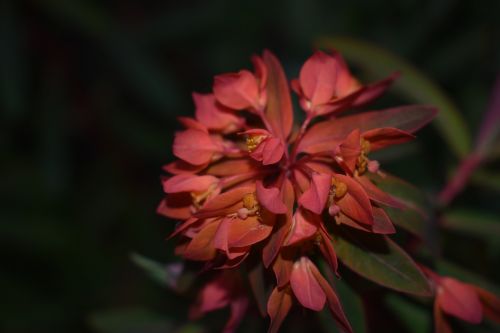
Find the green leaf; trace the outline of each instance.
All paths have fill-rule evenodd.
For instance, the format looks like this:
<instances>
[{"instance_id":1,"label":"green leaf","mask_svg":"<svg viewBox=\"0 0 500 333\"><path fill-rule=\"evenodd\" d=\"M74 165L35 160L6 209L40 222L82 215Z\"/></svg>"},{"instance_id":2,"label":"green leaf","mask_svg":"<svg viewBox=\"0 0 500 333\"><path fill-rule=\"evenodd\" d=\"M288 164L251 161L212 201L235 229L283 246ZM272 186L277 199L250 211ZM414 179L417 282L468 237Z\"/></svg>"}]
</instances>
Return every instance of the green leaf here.
<instances>
[{"instance_id":1,"label":"green leaf","mask_svg":"<svg viewBox=\"0 0 500 333\"><path fill-rule=\"evenodd\" d=\"M431 319L429 311L415 304L404 298L399 295L391 294L386 297L385 301L388 306L397 316L397 318L403 322L408 330L408 332L414 333L427 332L431 324Z\"/></svg>"},{"instance_id":2,"label":"green leaf","mask_svg":"<svg viewBox=\"0 0 500 333\"><path fill-rule=\"evenodd\" d=\"M388 193L402 202L409 208L405 209L399 209L388 207L383 208L395 224L403 228L426 240L427 222L430 213L429 208L429 204L425 195L419 189L408 183L394 176L387 174L383 177L377 174L366 173L367 175L379 188Z\"/></svg>"},{"instance_id":3,"label":"green leaf","mask_svg":"<svg viewBox=\"0 0 500 333\"><path fill-rule=\"evenodd\" d=\"M406 252L386 236L365 233L352 230L339 229L334 238L334 246L337 254L340 259L345 265L358 274L383 286L402 292L423 296L429 296L431 292L428 282L420 270Z\"/></svg>"},{"instance_id":4,"label":"green leaf","mask_svg":"<svg viewBox=\"0 0 500 333\"><path fill-rule=\"evenodd\" d=\"M485 170L476 170L472 176L471 178L471 182L475 184L494 191L499 192L500 192L500 175L499 173L495 173L491 171Z\"/></svg>"},{"instance_id":5,"label":"green leaf","mask_svg":"<svg viewBox=\"0 0 500 333\"><path fill-rule=\"evenodd\" d=\"M345 281L341 279L335 282L336 291L342 303L345 312L352 326L354 332L359 333L363 333L367 332L367 328L366 324L365 315L364 305L361 298Z\"/></svg>"},{"instance_id":6,"label":"green leaf","mask_svg":"<svg viewBox=\"0 0 500 333\"><path fill-rule=\"evenodd\" d=\"M162 264L155 261L146 257L136 253L131 253L131 259L136 265L144 270L149 276L153 280L163 286L172 289L177 289L178 281L183 269L181 263L175 263L167 265Z\"/></svg>"},{"instance_id":7,"label":"green leaf","mask_svg":"<svg viewBox=\"0 0 500 333\"><path fill-rule=\"evenodd\" d=\"M481 211L465 210L454 210L443 215L441 225L447 229L486 239L492 242L496 242L500 237L500 217L485 213Z\"/></svg>"},{"instance_id":8,"label":"green leaf","mask_svg":"<svg viewBox=\"0 0 500 333\"><path fill-rule=\"evenodd\" d=\"M361 67L374 77L381 78L395 71L400 71L403 75L395 83L394 90L402 95L412 102L429 104L438 108L440 112L436 118L435 124L452 151L462 158L470 152L472 143L470 133L465 121L455 105L436 83L404 60L386 50L366 42L349 38L335 37L337 38L323 38L318 41L317 46L327 49L333 48L339 51L350 61Z\"/></svg>"}]
</instances>

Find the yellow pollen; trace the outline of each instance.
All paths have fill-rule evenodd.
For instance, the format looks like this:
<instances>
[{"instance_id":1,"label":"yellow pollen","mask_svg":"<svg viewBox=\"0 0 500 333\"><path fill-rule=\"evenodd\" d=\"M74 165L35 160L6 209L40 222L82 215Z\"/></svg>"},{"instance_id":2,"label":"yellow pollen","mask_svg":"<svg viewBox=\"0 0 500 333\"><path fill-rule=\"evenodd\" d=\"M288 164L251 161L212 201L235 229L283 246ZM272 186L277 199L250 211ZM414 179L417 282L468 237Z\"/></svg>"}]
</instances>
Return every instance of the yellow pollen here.
<instances>
[{"instance_id":1,"label":"yellow pollen","mask_svg":"<svg viewBox=\"0 0 500 333\"><path fill-rule=\"evenodd\" d=\"M254 194L255 193L248 193L243 196L243 205L246 209L251 210L256 209L254 208L258 207L258 202Z\"/></svg>"},{"instance_id":2,"label":"yellow pollen","mask_svg":"<svg viewBox=\"0 0 500 333\"><path fill-rule=\"evenodd\" d=\"M246 142L247 148L249 152L251 152L257 148L258 146L266 137L265 135L252 135L247 137Z\"/></svg>"},{"instance_id":3,"label":"yellow pollen","mask_svg":"<svg viewBox=\"0 0 500 333\"><path fill-rule=\"evenodd\" d=\"M347 193L347 185L344 183L334 178L333 177L331 182L332 186L332 190L334 191L334 195L336 199L341 198Z\"/></svg>"},{"instance_id":4,"label":"yellow pollen","mask_svg":"<svg viewBox=\"0 0 500 333\"><path fill-rule=\"evenodd\" d=\"M371 148L370 146L370 142L362 138L361 137L360 142L362 153L362 154L366 154L365 155L369 153Z\"/></svg>"}]
</instances>

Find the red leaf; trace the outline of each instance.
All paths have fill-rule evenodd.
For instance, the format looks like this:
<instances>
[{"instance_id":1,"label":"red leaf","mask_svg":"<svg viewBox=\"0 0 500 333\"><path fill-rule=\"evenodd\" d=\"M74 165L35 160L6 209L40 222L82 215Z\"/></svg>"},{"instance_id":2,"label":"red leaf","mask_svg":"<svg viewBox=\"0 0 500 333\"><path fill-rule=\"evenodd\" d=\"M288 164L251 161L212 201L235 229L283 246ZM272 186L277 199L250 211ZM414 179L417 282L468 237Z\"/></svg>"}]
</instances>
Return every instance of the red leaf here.
<instances>
[{"instance_id":1,"label":"red leaf","mask_svg":"<svg viewBox=\"0 0 500 333\"><path fill-rule=\"evenodd\" d=\"M363 90L359 96L354 100L352 107L359 107L368 103L382 95L389 87L395 79L399 77L399 73L395 73L384 79L369 85L363 88Z\"/></svg>"},{"instance_id":2,"label":"red leaf","mask_svg":"<svg viewBox=\"0 0 500 333\"><path fill-rule=\"evenodd\" d=\"M290 292L285 288L279 289L277 286L272 292L269 298L267 305L267 312L270 316L271 320L270 326L267 333L278 333L279 328L289 312L292 306L292 296Z\"/></svg>"},{"instance_id":3,"label":"red leaf","mask_svg":"<svg viewBox=\"0 0 500 333\"><path fill-rule=\"evenodd\" d=\"M383 127L393 127L411 133L415 132L424 126L433 119L437 112L435 108L428 106L412 105L376 111L366 112L348 116L335 118L331 120L320 122L310 128L306 133L300 143L297 151L310 153L315 152L318 146L328 146L333 147L355 129L359 129L362 132Z\"/></svg>"},{"instance_id":4,"label":"red leaf","mask_svg":"<svg viewBox=\"0 0 500 333\"><path fill-rule=\"evenodd\" d=\"M482 318L482 307L478 296L475 290L470 286L455 279L447 277L444 277L440 279L437 295L437 301L441 309L448 314L452 315L470 323L477 324L481 322Z\"/></svg>"},{"instance_id":5,"label":"red leaf","mask_svg":"<svg viewBox=\"0 0 500 333\"><path fill-rule=\"evenodd\" d=\"M500 323L500 299L495 295L484 289L471 285L475 290L481 301L483 308L483 314L490 319L496 323Z\"/></svg>"},{"instance_id":6,"label":"red leaf","mask_svg":"<svg viewBox=\"0 0 500 333\"><path fill-rule=\"evenodd\" d=\"M274 133L284 141L285 141L291 131L293 123L293 112L289 88L285 74L281 65L276 57L269 51L266 50L263 53L263 60L268 69L267 86L267 107L265 113Z\"/></svg>"},{"instance_id":7,"label":"red leaf","mask_svg":"<svg viewBox=\"0 0 500 333\"><path fill-rule=\"evenodd\" d=\"M389 194L383 191L374 184L373 184L371 180L365 176L355 177L355 180L359 182L362 186L366 192L369 198L377 203L388 206L396 208L403 209L407 207L404 204Z\"/></svg>"},{"instance_id":8,"label":"red leaf","mask_svg":"<svg viewBox=\"0 0 500 333\"><path fill-rule=\"evenodd\" d=\"M369 130L363 133L363 138L370 142L370 151L376 151L388 146L407 142L413 140L415 136L405 131L395 128L387 127L383 127L385 128L380 128Z\"/></svg>"},{"instance_id":9,"label":"red leaf","mask_svg":"<svg viewBox=\"0 0 500 333\"><path fill-rule=\"evenodd\" d=\"M290 284L295 295L299 302L305 307L315 311L319 311L323 309L326 301L326 297L325 293L315 277L311 272L310 266L313 265L307 257L302 257L294 263L290 279Z\"/></svg>"}]
</instances>

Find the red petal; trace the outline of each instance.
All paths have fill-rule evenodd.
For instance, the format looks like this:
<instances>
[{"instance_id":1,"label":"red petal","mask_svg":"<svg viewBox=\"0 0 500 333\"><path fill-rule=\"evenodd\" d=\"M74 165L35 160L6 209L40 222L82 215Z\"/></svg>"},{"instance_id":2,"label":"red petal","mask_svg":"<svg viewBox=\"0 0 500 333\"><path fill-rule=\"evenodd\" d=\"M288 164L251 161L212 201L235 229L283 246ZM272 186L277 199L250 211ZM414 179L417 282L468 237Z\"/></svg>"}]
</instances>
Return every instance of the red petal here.
<instances>
[{"instance_id":1,"label":"red petal","mask_svg":"<svg viewBox=\"0 0 500 333\"><path fill-rule=\"evenodd\" d=\"M181 219L183 220L188 218L191 216L191 212L190 207L192 203L192 196L188 193L178 193L174 194L170 194L162 200L157 208L157 213L164 216L174 219Z\"/></svg>"},{"instance_id":2,"label":"red petal","mask_svg":"<svg viewBox=\"0 0 500 333\"><path fill-rule=\"evenodd\" d=\"M285 141L291 131L293 123L293 111L290 93L286 77L282 67L277 58L270 52L266 50L263 53L263 59L268 70L267 87L267 106L265 111L265 115L275 135Z\"/></svg>"},{"instance_id":3,"label":"red petal","mask_svg":"<svg viewBox=\"0 0 500 333\"><path fill-rule=\"evenodd\" d=\"M243 220L236 218L230 222L229 226L228 241L229 247L236 247L236 248L249 246L259 242L267 238L272 230L272 226L265 224L261 222L259 217L255 216L251 216Z\"/></svg>"},{"instance_id":4,"label":"red petal","mask_svg":"<svg viewBox=\"0 0 500 333\"><path fill-rule=\"evenodd\" d=\"M219 222L213 222L204 227L191 241L187 247L184 254L185 258L191 260L206 261L211 260L216 256L216 250L213 243L213 239L219 225Z\"/></svg>"},{"instance_id":5,"label":"red petal","mask_svg":"<svg viewBox=\"0 0 500 333\"><path fill-rule=\"evenodd\" d=\"M269 138L264 141L261 145L263 146L262 157L262 161L263 165L270 165L276 163L280 161L284 153L284 146L281 140L277 138Z\"/></svg>"},{"instance_id":6,"label":"red petal","mask_svg":"<svg viewBox=\"0 0 500 333\"><path fill-rule=\"evenodd\" d=\"M324 256L330 266L330 267L335 274L338 275L338 260L331 241L327 234L323 229L324 228L320 228L320 233L322 237L322 240L319 246L323 256Z\"/></svg>"},{"instance_id":7,"label":"red petal","mask_svg":"<svg viewBox=\"0 0 500 333\"><path fill-rule=\"evenodd\" d=\"M359 156L361 152L360 139L360 132L358 129L354 129L338 147L338 153L335 154L336 158L335 159L344 170L350 174L354 173Z\"/></svg>"},{"instance_id":8,"label":"red petal","mask_svg":"<svg viewBox=\"0 0 500 333\"><path fill-rule=\"evenodd\" d=\"M321 51L317 51L306 61L300 71L299 80L302 91L307 99L312 102L312 106L324 104L330 101L334 95L336 87L336 82L338 71L338 63L335 58Z\"/></svg>"},{"instance_id":9,"label":"red petal","mask_svg":"<svg viewBox=\"0 0 500 333\"><path fill-rule=\"evenodd\" d=\"M292 296L290 292L286 288L280 289L275 287L268 300L267 307L267 313L269 314L271 321L268 333L278 333L279 328L289 312L292 306Z\"/></svg>"},{"instance_id":10,"label":"red petal","mask_svg":"<svg viewBox=\"0 0 500 333\"><path fill-rule=\"evenodd\" d=\"M483 311L484 315L496 323L500 323L500 299L495 295L484 289L471 285L474 289L479 297L483 307Z\"/></svg>"},{"instance_id":11,"label":"red petal","mask_svg":"<svg viewBox=\"0 0 500 333\"><path fill-rule=\"evenodd\" d=\"M247 159L240 159L228 160L222 161L207 168L206 173L209 174L220 177L241 174L246 173L257 170L257 163L251 159L245 158Z\"/></svg>"},{"instance_id":12,"label":"red petal","mask_svg":"<svg viewBox=\"0 0 500 333\"><path fill-rule=\"evenodd\" d=\"M199 212L200 213L211 211L215 211L229 207L241 202L245 194L250 194L255 192L255 188L252 186L240 186L220 194L207 201Z\"/></svg>"},{"instance_id":13,"label":"red petal","mask_svg":"<svg viewBox=\"0 0 500 333\"><path fill-rule=\"evenodd\" d=\"M373 215L371 203L365 191L355 180L350 177L338 174L337 173L334 177L347 185L347 192L337 203L344 214L357 221L369 225L373 224Z\"/></svg>"},{"instance_id":14,"label":"red petal","mask_svg":"<svg viewBox=\"0 0 500 333\"><path fill-rule=\"evenodd\" d=\"M190 314L191 319L196 319L200 317L204 314L208 312L223 308L229 304L229 287L223 282L226 281L222 278L216 278L208 283L201 289L195 306L191 309Z\"/></svg>"},{"instance_id":15,"label":"red petal","mask_svg":"<svg viewBox=\"0 0 500 333\"><path fill-rule=\"evenodd\" d=\"M197 165L201 165L209 162L215 152L220 152L220 148L216 145L208 134L202 131L193 129L189 129L185 131L176 133L173 148L173 152L175 156L191 164Z\"/></svg>"},{"instance_id":16,"label":"red petal","mask_svg":"<svg viewBox=\"0 0 500 333\"><path fill-rule=\"evenodd\" d=\"M279 288L283 287L289 283L292 270L293 266L293 255L295 249L291 248L283 248L278 255L275 260L272 267L276 278L276 283Z\"/></svg>"},{"instance_id":17,"label":"red petal","mask_svg":"<svg viewBox=\"0 0 500 333\"><path fill-rule=\"evenodd\" d=\"M409 133L396 128L384 127L386 128L379 128L370 130L363 133L363 138L370 142L370 150L375 151L391 145L399 144L407 142L412 140L416 137Z\"/></svg>"},{"instance_id":18,"label":"red petal","mask_svg":"<svg viewBox=\"0 0 500 333\"><path fill-rule=\"evenodd\" d=\"M352 107L359 107L368 103L372 101L380 96L388 89L395 79L399 78L399 73L395 73L390 76L382 80L367 86L363 88L362 92L355 100L352 105Z\"/></svg>"},{"instance_id":19,"label":"red petal","mask_svg":"<svg viewBox=\"0 0 500 333\"><path fill-rule=\"evenodd\" d=\"M217 183L219 181L216 177L208 175L198 176L190 174L180 174L172 177L163 182L163 188L166 193L193 192L202 192L206 191L209 187Z\"/></svg>"},{"instance_id":20,"label":"red petal","mask_svg":"<svg viewBox=\"0 0 500 333\"><path fill-rule=\"evenodd\" d=\"M261 181L256 181L256 190L257 198L260 204L264 207L271 212L275 214L283 214L287 212L287 208L283 202L281 196L280 191L276 187L270 188L265 188Z\"/></svg>"},{"instance_id":21,"label":"red petal","mask_svg":"<svg viewBox=\"0 0 500 333\"><path fill-rule=\"evenodd\" d=\"M203 94L193 93L192 96L196 107L195 111L196 119L210 129L215 130L221 130L234 131L238 129L242 122L236 115L232 114L230 110L217 103L214 94Z\"/></svg>"},{"instance_id":22,"label":"red petal","mask_svg":"<svg viewBox=\"0 0 500 333\"><path fill-rule=\"evenodd\" d=\"M312 179L309 189L305 191L299 199L298 203L305 208L318 215L322 212L325 207L331 185L331 176L326 174L313 174Z\"/></svg>"},{"instance_id":23,"label":"red petal","mask_svg":"<svg viewBox=\"0 0 500 333\"><path fill-rule=\"evenodd\" d=\"M163 166L162 169L167 172L175 175L176 174L192 174L197 173L202 170L207 166L203 164L201 165L193 165L186 162L182 160L177 160L173 162Z\"/></svg>"},{"instance_id":24,"label":"red petal","mask_svg":"<svg viewBox=\"0 0 500 333\"><path fill-rule=\"evenodd\" d=\"M453 332L443 313L440 308L437 301L435 301L434 304L433 308L434 318L434 326L435 332L433 333L453 333Z\"/></svg>"},{"instance_id":25,"label":"red petal","mask_svg":"<svg viewBox=\"0 0 500 333\"><path fill-rule=\"evenodd\" d=\"M292 224L287 238L284 243L285 246L289 246L309 238L313 236L317 232L320 222L321 222L319 216L311 213L303 209L299 208L295 213L292 220Z\"/></svg>"},{"instance_id":26,"label":"red petal","mask_svg":"<svg viewBox=\"0 0 500 333\"><path fill-rule=\"evenodd\" d=\"M372 226L371 227L374 233L383 234L392 234L396 232L395 228L390 219L383 209L382 209L378 207L373 207L373 214L374 222Z\"/></svg>"},{"instance_id":27,"label":"red petal","mask_svg":"<svg viewBox=\"0 0 500 333\"><path fill-rule=\"evenodd\" d=\"M396 208L403 209L407 207L395 198L380 189L374 184L373 184L371 180L365 176L355 178L362 186L366 192L369 198L377 203Z\"/></svg>"},{"instance_id":28,"label":"red petal","mask_svg":"<svg viewBox=\"0 0 500 333\"><path fill-rule=\"evenodd\" d=\"M249 302L246 296L242 295L232 300L231 299L230 307L231 311L230 312L230 317L224 328L222 332L225 333L232 333L236 330L243 319L247 310Z\"/></svg>"},{"instance_id":29,"label":"red petal","mask_svg":"<svg viewBox=\"0 0 500 333\"><path fill-rule=\"evenodd\" d=\"M311 272L324 292L328 303L329 309L332 314L334 318L342 329L344 331L349 333L353 332L350 324L344 312L341 304L338 297L330 285L326 280L321 274L315 265L311 262L309 267Z\"/></svg>"},{"instance_id":30,"label":"red petal","mask_svg":"<svg viewBox=\"0 0 500 333\"><path fill-rule=\"evenodd\" d=\"M286 178L281 189L281 197L287 208L287 214L283 215L278 215L275 223L273 232L263 249L262 254L263 262L266 268L268 268L279 252L292 223L292 214L295 196L294 193L293 186L288 178Z\"/></svg>"},{"instance_id":31,"label":"red petal","mask_svg":"<svg viewBox=\"0 0 500 333\"><path fill-rule=\"evenodd\" d=\"M447 277L443 277L441 280L438 288L437 301L441 309L447 314L452 315L470 323L477 324L481 322L482 318L482 307L478 296L475 290L470 286L455 279Z\"/></svg>"},{"instance_id":32,"label":"red petal","mask_svg":"<svg viewBox=\"0 0 500 333\"><path fill-rule=\"evenodd\" d=\"M216 98L220 103L232 109L239 110L246 109L252 107L256 109L260 109L259 100L259 89L257 81L254 75L249 70L242 70L239 72L219 75L215 77L214 82L213 91Z\"/></svg>"},{"instance_id":33,"label":"red petal","mask_svg":"<svg viewBox=\"0 0 500 333\"><path fill-rule=\"evenodd\" d=\"M298 301L306 308L316 311L322 310L326 301L326 297L325 293L311 271L310 266L312 264L309 259L305 257L301 257L298 261L294 263L290 279L290 285Z\"/></svg>"}]
</instances>

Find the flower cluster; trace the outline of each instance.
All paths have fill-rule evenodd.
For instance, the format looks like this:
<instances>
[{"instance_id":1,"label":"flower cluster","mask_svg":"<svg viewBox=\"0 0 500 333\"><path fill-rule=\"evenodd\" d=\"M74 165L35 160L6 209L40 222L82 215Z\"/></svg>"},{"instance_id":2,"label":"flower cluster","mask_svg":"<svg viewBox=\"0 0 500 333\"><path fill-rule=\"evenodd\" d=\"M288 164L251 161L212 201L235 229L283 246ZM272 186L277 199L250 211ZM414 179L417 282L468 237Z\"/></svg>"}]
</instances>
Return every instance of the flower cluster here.
<instances>
[{"instance_id":1,"label":"flower cluster","mask_svg":"<svg viewBox=\"0 0 500 333\"><path fill-rule=\"evenodd\" d=\"M339 276L337 258L332 237L335 228L355 228L364 232L385 235L395 233L395 228L384 208L405 209L404 203L380 189L369 175L383 176L379 162L370 157L372 152L414 139L413 133L429 122L436 115L433 108L402 107L368 112L353 112L380 96L395 79L396 75L369 85L363 85L353 77L339 53L316 52L303 64L298 78L288 83L281 65L272 53L264 51L262 56L253 56L254 71L244 70L215 77L212 94L193 93L196 117L179 119L185 129L176 134L173 149L174 155L179 159L163 167L170 176L163 178L163 187L166 195L158 207L159 214L181 221L172 235L180 237L176 253L188 260L204 262L204 269L215 272L210 280L202 289L192 311L193 319L213 310L231 306L231 317L224 330L229 333L235 329L247 310L249 299L243 287L245 275L241 273L244 262L273 272L274 276L265 311L271 318L270 331L276 331L294 303L318 312L327 304L340 328L348 333L352 330L326 272L318 269L316 257L323 257L334 275ZM304 113L304 120L300 126L295 126L289 86L297 95L299 104Z\"/></svg>"}]
</instances>

